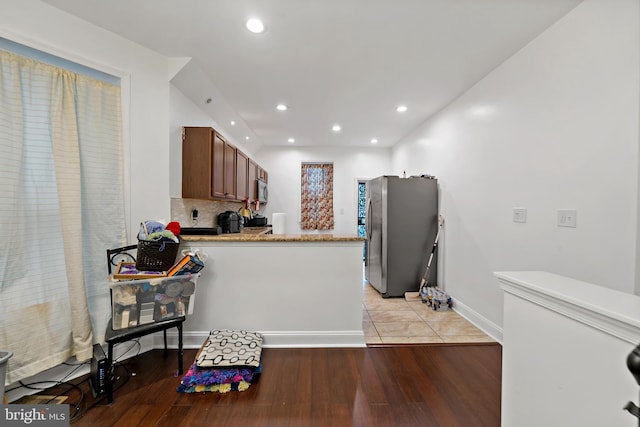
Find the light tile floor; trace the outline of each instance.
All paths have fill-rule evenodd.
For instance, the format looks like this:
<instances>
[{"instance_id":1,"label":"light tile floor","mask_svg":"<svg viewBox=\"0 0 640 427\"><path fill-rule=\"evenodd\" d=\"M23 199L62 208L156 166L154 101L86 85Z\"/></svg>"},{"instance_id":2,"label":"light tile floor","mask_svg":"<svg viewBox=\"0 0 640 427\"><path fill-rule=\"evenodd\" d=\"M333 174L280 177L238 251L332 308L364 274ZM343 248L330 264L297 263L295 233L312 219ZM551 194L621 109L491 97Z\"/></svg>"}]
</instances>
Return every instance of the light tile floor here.
<instances>
[{"instance_id":1,"label":"light tile floor","mask_svg":"<svg viewBox=\"0 0 640 427\"><path fill-rule=\"evenodd\" d=\"M433 311L430 307L419 300L413 301L407 301L403 298L382 298L377 290L365 282L363 286L363 326L366 344L436 343L444 343L495 342L494 340L454 311Z\"/></svg>"}]
</instances>

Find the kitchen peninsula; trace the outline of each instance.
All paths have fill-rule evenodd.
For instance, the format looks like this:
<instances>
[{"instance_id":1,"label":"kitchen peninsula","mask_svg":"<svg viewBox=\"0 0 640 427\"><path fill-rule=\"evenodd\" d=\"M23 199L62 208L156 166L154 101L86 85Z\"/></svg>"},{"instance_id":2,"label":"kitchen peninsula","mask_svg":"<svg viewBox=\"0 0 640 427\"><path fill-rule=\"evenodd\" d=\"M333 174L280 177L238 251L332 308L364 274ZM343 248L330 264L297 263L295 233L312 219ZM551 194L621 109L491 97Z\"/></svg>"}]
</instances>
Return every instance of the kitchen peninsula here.
<instances>
[{"instance_id":1,"label":"kitchen peninsula","mask_svg":"<svg viewBox=\"0 0 640 427\"><path fill-rule=\"evenodd\" d=\"M366 346L362 327L363 239L353 236L336 236L328 234L269 234L266 229L219 235L182 235L182 249L199 248L209 255L199 280L193 315L188 316L185 326L185 345L199 348L211 329L244 329L263 333L265 347L295 347Z\"/></svg>"}]
</instances>

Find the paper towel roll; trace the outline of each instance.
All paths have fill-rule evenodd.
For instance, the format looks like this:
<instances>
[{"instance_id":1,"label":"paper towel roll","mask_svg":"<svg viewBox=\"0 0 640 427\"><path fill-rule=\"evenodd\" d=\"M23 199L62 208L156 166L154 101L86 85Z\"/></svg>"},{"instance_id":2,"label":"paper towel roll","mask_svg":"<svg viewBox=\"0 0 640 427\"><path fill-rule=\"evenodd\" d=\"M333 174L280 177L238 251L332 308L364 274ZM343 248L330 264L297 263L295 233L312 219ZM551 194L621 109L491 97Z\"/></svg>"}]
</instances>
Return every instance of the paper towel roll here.
<instances>
[{"instance_id":1,"label":"paper towel roll","mask_svg":"<svg viewBox=\"0 0 640 427\"><path fill-rule=\"evenodd\" d=\"M275 234L285 234L286 217L286 213L272 213L272 233Z\"/></svg>"}]
</instances>

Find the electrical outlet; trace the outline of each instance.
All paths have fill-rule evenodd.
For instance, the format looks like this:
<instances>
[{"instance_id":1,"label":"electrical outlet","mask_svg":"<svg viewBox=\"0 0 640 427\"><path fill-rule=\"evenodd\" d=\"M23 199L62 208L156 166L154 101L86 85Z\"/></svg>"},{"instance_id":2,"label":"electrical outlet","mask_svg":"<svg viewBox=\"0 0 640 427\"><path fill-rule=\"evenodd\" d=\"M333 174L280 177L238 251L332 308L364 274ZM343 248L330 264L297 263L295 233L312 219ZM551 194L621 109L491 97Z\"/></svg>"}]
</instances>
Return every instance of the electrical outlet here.
<instances>
[{"instance_id":1,"label":"electrical outlet","mask_svg":"<svg viewBox=\"0 0 640 427\"><path fill-rule=\"evenodd\" d=\"M520 223L526 223L527 215L527 209L523 207L514 207L513 210L513 222Z\"/></svg>"},{"instance_id":2,"label":"electrical outlet","mask_svg":"<svg viewBox=\"0 0 640 427\"><path fill-rule=\"evenodd\" d=\"M577 211L574 209L560 209L557 211L558 215L557 226L562 227L576 228L577 216Z\"/></svg>"}]
</instances>

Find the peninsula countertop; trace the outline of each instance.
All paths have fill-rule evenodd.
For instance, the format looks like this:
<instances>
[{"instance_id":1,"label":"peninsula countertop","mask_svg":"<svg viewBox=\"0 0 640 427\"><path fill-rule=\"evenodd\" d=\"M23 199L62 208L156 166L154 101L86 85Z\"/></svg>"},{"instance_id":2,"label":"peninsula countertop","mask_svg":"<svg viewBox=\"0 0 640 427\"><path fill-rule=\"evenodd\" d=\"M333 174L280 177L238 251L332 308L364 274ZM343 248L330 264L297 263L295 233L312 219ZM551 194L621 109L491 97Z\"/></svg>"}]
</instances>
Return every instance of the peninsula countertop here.
<instances>
[{"instance_id":1,"label":"peninsula countertop","mask_svg":"<svg viewBox=\"0 0 640 427\"><path fill-rule=\"evenodd\" d=\"M240 233L232 233L217 235L183 235L180 237L183 242L273 242L319 242L324 241L329 242L334 241L363 241L364 239L355 235L351 236L339 236L331 234L271 234L271 228L266 228L262 231L254 230L244 230Z\"/></svg>"}]
</instances>

